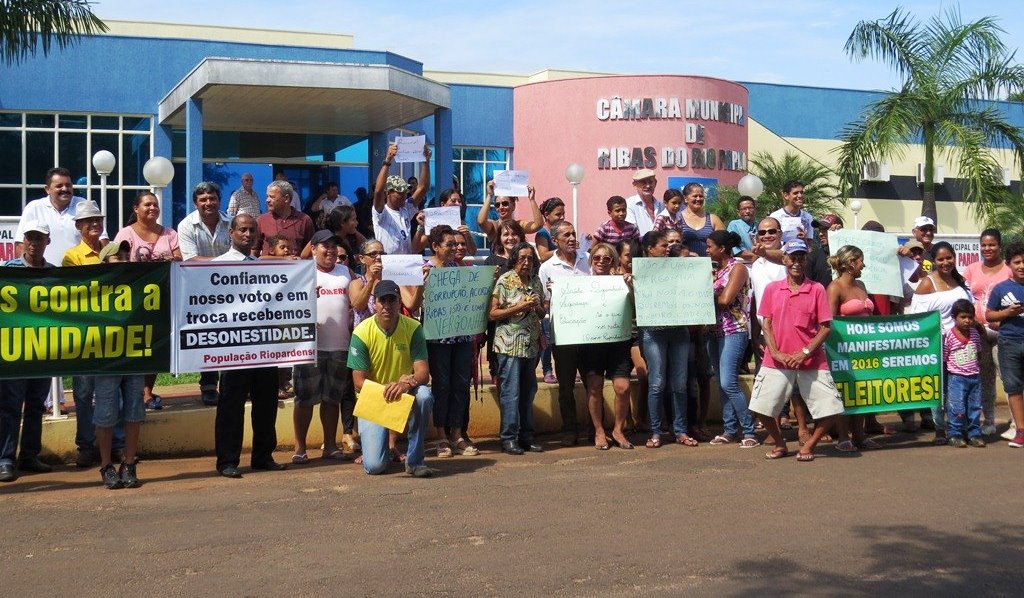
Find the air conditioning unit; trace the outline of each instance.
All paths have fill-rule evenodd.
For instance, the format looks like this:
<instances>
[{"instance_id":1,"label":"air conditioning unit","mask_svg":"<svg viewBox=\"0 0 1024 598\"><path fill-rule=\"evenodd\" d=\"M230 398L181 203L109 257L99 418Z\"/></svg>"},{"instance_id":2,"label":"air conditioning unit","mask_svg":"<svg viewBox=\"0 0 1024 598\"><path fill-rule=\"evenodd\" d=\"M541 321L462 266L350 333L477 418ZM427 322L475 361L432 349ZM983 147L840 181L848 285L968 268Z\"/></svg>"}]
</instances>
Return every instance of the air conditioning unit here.
<instances>
[{"instance_id":1,"label":"air conditioning unit","mask_svg":"<svg viewBox=\"0 0 1024 598\"><path fill-rule=\"evenodd\" d=\"M890 181L890 165L884 161L870 161L864 163L862 167L862 180L869 182L886 182Z\"/></svg>"},{"instance_id":2,"label":"air conditioning unit","mask_svg":"<svg viewBox=\"0 0 1024 598\"><path fill-rule=\"evenodd\" d=\"M933 164L933 175L934 183L940 185L944 184L944 165L940 164ZM917 182L919 185L925 183L925 167L923 163L919 163L917 170Z\"/></svg>"}]
</instances>

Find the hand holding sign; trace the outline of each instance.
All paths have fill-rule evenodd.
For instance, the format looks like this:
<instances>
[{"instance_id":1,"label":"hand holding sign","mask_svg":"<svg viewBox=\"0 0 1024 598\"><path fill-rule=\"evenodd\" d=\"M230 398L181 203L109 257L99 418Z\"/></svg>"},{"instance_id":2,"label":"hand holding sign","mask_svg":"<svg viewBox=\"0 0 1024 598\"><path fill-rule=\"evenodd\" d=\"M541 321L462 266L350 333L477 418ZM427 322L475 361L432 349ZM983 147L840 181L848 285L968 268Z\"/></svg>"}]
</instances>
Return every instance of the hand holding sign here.
<instances>
[{"instance_id":1,"label":"hand holding sign","mask_svg":"<svg viewBox=\"0 0 1024 598\"><path fill-rule=\"evenodd\" d=\"M494 195L498 196L517 197L525 197L529 195L529 179L527 171L513 170L505 170L503 171L496 171L494 175Z\"/></svg>"},{"instance_id":2,"label":"hand holding sign","mask_svg":"<svg viewBox=\"0 0 1024 598\"><path fill-rule=\"evenodd\" d=\"M401 286L423 286L424 282L423 267L423 259L420 255L390 254L381 256L383 268L383 279L392 281Z\"/></svg>"},{"instance_id":3,"label":"hand holding sign","mask_svg":"<svg viewBox=\"0 0 1024 598\"><path fill-rule=\"evenodd\" d=\"M394 159L395 163L403 163L424 162L426 135L419 135L417 136L398 137L394 140L397 147L397 153Z\"/></svg>"},{"instance_id":4,"label":"hand holding sign","mask_svg":"<svg viewBox=\"0 0 1024 598\"><path fill-rule=\"evenodd\" d=\"M448 207L426 208L424 211L425 216L424 227L424 233L428 235L434 226L443 225L448 225L455 231L462 225L461 214L461 208L458 206L446 206Z\"/></svg>"}]
</instances>

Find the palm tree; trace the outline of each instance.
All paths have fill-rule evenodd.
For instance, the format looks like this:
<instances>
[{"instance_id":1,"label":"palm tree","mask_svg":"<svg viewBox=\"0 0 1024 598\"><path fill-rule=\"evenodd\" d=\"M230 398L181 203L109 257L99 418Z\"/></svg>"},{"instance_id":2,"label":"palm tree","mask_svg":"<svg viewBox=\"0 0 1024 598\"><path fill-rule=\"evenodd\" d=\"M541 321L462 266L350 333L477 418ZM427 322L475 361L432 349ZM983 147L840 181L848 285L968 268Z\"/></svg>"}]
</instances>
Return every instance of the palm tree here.
<instances>
[{"instance_id":1,"label":"palm tree","mask_svg":"<svg viewBox=\"0 0 1024 598\"><path fill-rule=\"evenodd\" d=\"M991 16L967 23L962 22L958 10L952 9L923 25L898 8L883 20L858 22L846 43L845 51L854 59L875 58L893 67L903 79L901 88L868 106L860 121L847 125L841 137L843 143L838 149L838 170L847 194L859 185L861 167L865 162L903 156L907 143L923 143L925 152L922 214L937 220L933 173L936 155L958 159L959 176L964 180L964 196L982 215L987 216L1007 193L1005 188L996 184L997 161L988 148L1005 146L1013 150L1017 164L1024 161L1024 136L1006 120L989 100L1024 89L1024 68L1013 63L1014 57L999 38L1003 30Z\"/></svg>"},{"instance_id":2,"label":"palm tree","mask_svg":"<svg viewBox=\"0 0 1024 598\"><path fill-rule=\"evenodd\" d=\"M68 47L82 36L105 32L109 29L92 11L89 0L3 0L0 4L0 57L9 66L19 62L30 55L35 55L40 45L44 55L48 54L54 42L61 49Z\"/></svg>"}]
</instances>

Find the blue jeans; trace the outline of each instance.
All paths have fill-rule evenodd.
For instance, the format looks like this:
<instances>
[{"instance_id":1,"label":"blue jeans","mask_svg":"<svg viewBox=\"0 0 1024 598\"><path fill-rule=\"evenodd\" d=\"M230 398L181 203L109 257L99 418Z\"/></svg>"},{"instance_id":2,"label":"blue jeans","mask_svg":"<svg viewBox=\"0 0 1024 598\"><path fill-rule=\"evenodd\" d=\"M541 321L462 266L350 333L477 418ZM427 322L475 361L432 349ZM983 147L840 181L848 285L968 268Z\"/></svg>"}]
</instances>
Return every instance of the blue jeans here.
<instances>
[{"instance_id":1,"label":"blue jeans","mask_svg":"<svg viewBox=\"0 0 1024 598\"><path fill-rule=\"evenodd\" d=\"M37 458L41 450L42 419L46 410L45 401L50 392L51 378L6 380L0 383L0 465L14 465L16 455L20 460ZM20 452L18 450L20 434Z\"/></svg>"},{"instance_id":2,"label":"blue jeans","mask_svg":"<svg viewBox=\"0 0 1024 598\"><path fill-rule=\"evenodd\" d=\"M738 369L746 349L748 338L745 331L724 336L708 336L707 344L711 368L717 370L719 384L725 435L736 438L740 427L742 427L744 438L755 438L754 420L748 409L747 400L739 385L738 378Z\"/></svg>"},{"instance_id":3,"label":"blue jeans","mask_svg":"<svg viewBox=\"0 0 1024 598\"><path fill-rule=\"evenodd\" d=\"M473 362L472 357L473 351L471 342L449 343L427 342L428 362L431 378L431 387L434 400L433 415L434 426L439 428L460 429L464 427L463 415L469 403L469 392Z\"/></svg>"},{"instance_id":4,"label":"blue jeans","mask_svg":"<svg viewBox=\"0 0 1024 598\"><path fill-rule=\"evenodd\" d=\"M552 331L550 318L541 319L541 329L545 341L545 345L540 357L542 372L546 375L553 373L552 358Z\"/></svg>"},{"instance_id":5,"label":"blue jeans","mask_svg":"<svg viewBox=\"0 0 1024 598\"><path fill-rule=\"evenodd\" d=\"M652 435L661 434L661 396L667 382L671 392L674 416L673 429L677 436L687 433L687 369L690 343L688 331L684 326L658 329L641 329L641 337L643 354L648 366L648 409Z\"/></svg>"},{"instance_id":6,"label":"blue jeans","mask_svg":"<svg viewBox=\"0 0 1024 598\"><path fill-rule=\"evenodd\" d=\"M979 375L967 376L948 374L947 379L948 386L947 405L947 436L951 438L957 436L964 437L964 424L966 423L967 432L966 436L970 438L981 437L981 415L982 411L981 398L981 383Z\"/></svg>"},{"instance_id":7,"label":"blue jeans","mask_svg":"<svg viewBox=\"0 0 1024 598\"><path fill-rule=\"evenodd\" d=\"M500 408L500 441L505 442L510 441L528 445L532 443L534 431L533 424L533 404L537 388L537 381L535 373L537 358L521 358L497 353L499 367L498 372L500 394L499 398Z\"/></svg>"},{"instance_id":8,"label":"blue jeans","mask_svg":"<svg viewBox=\"0 0 1024 598\"><path fill-rule=\"evenodd\" d=\"M406 467L424 466L425 440L431 417L433 401L430 386L420 385L415 392L415 401L407 423L408 445ZM392 460L388 450L388 429L380 425L358 417L358 425L362 450L364 471L369 475L383 474Z\"/></svg>"}]
</instances>

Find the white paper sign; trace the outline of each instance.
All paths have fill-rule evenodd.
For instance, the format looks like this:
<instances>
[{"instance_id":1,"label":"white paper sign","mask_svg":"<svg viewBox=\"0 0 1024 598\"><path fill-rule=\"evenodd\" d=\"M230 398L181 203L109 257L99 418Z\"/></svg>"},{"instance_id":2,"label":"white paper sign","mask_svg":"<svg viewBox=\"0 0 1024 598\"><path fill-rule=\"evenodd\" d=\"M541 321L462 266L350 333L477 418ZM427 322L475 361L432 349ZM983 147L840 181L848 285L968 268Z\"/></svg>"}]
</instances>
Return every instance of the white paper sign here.
<instances>
[{"instance_id":1,"label":"white paper sign","mask_svg":"<svg viewBox=\"0 0 1024 598\"><path fill-rule=\"evenodd\" d=\"M429 234L434 226L443 225L447 225L456 230L462 225L461 214L461 208L457 206L425 208L424 234Z\"/></svg>"},{"instance_id":2,"label":"white paper sign","mask_svg":"<svg viewBox=\"0 0 1024 598\"><path fill-rule=\"evenodd\" d=\"M517 170L495 171L494 178L495 185L494 190L494 196L520 197L524 197L528 196L528 172Z\"/></svg>"},{"instance_id":3,"label":"white paper sign","mask_svg":"<svg viewBox=\"0 0 1024 598\"><path fill-rule=\"evenodd\" d=\"M176 373L263 367L288 366L316 362L317 296L315 286L315 265L312 260L281 261L256 260L240 262L174 262L171 273L172 302L171 372Z\"/></svg>"},{"instance_id":4,"label":"white paper sign","mask_svg":"<svg viewBox=\"0 0 1024 598\"><path fill-rule=\"evenodd\" d=\"M921 266L913 259L906 256L899 256L899 262L902 278L905 282L909 282L909 280L918 269Z\"/></svg>"},{"instance_id":5,"label":"white paper sign","mask_svg":"<svg viewBox=\"0 0 1024 598\"><path fill-rule=\"evenodd\" d=\"M424 153L424 149L426 141L425 135L413 136L397 137L395 140L398 150L394 160L397 163L405 163L422 162L425 160Z\"/></svg>"},{"instance_id":6,"label":"white paper sign","mask_svg":"<svg viewBox=\"0 0 1024 598\"><path fill-rule=\"evenodd\" d=\"M390 280L401 286L424 286L423 269L423 257L415 254L390 254L381 256L383 269L382 280Z\"/></svg>"},{"instance_id":7,"label":"white paper sign","mask_svg":"<svg viewBox=\"0 0 1024 598\"><path fill-rule=\"evenodd\" d=\"M898 243L895 235L871 231L846 229L829 232L829 247L833 250L837 250L845 245L850 245L860 248L864 254L865 265L860 278L869 293L903 297L903 282L900 263L897 258Z\"/></svg>"},{"instance_id":8,"label":"white paper sign","mask_svg":"<svg viewBox=\"0 0 1024 598\"><path fill-rule=\"evenodd\" d=\"M798 230L802 230L803 226L803 223L800 217L780 216L779 219L782 232L782 239L784 243L798 238ZM808 231L802 231L806 234Z\"/></svg>"}]
</instances>

